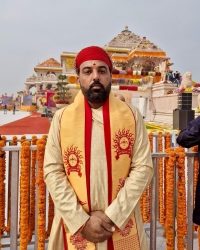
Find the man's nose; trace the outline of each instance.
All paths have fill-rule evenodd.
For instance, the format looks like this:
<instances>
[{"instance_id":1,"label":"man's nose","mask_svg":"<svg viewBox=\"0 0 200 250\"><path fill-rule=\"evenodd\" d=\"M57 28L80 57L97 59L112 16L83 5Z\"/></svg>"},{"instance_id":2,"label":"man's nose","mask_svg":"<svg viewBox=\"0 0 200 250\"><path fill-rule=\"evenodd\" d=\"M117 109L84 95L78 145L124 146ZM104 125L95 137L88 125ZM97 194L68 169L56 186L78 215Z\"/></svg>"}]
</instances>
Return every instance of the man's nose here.
<instances>
[{"instance_id":1,"label":"man's nose","mask_svg":"<svg viewBox=\"0 0 200 250\"><path fill-rule=\"evenodd\" d=\"M95 81L99 80L99 74L97 70L94 70L93 73L93 80Z\"/></svg>"}]
</instances>

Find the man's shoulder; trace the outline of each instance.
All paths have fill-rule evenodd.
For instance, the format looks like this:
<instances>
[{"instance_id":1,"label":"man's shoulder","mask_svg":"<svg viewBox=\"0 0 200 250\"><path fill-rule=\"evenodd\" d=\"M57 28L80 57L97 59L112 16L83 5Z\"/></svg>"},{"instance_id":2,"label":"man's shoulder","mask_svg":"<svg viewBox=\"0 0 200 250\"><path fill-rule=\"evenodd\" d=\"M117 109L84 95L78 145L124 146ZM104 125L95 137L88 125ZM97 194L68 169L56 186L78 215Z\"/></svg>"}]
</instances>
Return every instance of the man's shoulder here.
<instances>
[{"instance_id":1,"label":"man's shoulder","mask_svg":"<svg viewBox=\"0 0 200 250\"><path fill-rule=\"evenodd\" d=\"M136 114L140 113L139 109L136 107L130 104L127 104L127 106L131 109L134 114Z\"/></svg>"}]
</instances>

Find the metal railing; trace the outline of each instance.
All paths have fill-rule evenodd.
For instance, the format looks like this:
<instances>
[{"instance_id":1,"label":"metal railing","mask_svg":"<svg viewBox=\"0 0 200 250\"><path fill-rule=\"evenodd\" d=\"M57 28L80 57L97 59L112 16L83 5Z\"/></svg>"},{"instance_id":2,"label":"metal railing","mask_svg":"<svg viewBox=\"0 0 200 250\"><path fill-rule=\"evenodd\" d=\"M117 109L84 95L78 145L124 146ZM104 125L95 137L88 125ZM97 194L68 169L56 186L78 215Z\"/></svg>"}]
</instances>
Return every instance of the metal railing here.
<instances>
[{"instance_id":1,"label":"metal railing","mask_svg":"<svg viewBox=\"0 0 200 250\"><path fill-rule=\"evenodd\" d=\"M9 146L9 145L2 148L3 151L8 152L12 154L12 160L13 161L9 162L9 156L7 159L7 165L12 166L11 185L11 219L10 232L8 235L4 234L3 237L10 237L10 243L2 246L3 247L8 247L8 244L12 250L18 250L17 246L19 245L18 239L19 231L18 227L19 223L18 215L19 207L19 177L20 161L19 157L21 146ZM153 152L152 157L154 169L154 175L151 184L151 191L152 189L151 198L151 210L150 233L150 250L156 250L156 236L158 212L158 158L163 158L168 157L168 153L163 153ZM187 222L188 226L187 247L188 250L193 250L193 229L192 216L194 200L193 184L194 180L194 157L197 156L197 153L191 152L186 152L187 158L188 171L187 184L186 188L187 192ZM32 242L35 250L37 249L37 223L38 213L36 208L35 211L35 230L34 239ZM174 205L174 240L175 238L175 220L176 208ZM174 182L177 180L176 169L176 163L174 166L174 171L175 175ZM37 209L38 196L38 191L36 186L36 207ZM173 200L175 205L176 199L176 190L175 188ZM30 150L37 150L36 146L30 146ZM176 182L174 183L174 187L176 187ZM37 178L37 170L36 172L36 180ZM7 218L8 216L8 208L7 210ZM157 149L155 143L155 150ZM6 181L9 181L9 176L8 178ZM37 162L36 164L36 170L37 168Z\"/></svg>"}]
</instances>

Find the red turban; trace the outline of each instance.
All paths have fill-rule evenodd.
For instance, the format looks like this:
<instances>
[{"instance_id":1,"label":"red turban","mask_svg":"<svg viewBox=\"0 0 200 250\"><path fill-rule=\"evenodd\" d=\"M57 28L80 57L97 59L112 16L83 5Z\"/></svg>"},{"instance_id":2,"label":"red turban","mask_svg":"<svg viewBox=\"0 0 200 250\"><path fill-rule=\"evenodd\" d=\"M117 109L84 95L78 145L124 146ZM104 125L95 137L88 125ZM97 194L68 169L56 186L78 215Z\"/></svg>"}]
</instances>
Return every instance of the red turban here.
<instances>
[{"instance_id":1,"label":"red turban","mask_svg":"<svg viewBox=\"0 0 200 250\"><path fill-rule=\"evenodd\" d=\"M75 65L76 69L79 68L82 63L89 60L99 60L105 62L108 66L111 72L112 70L112 63L110 58L106 51L99 47L95 46L91 46L83 49L79 52L75 60Z\"/></svg>"}]
</instances>

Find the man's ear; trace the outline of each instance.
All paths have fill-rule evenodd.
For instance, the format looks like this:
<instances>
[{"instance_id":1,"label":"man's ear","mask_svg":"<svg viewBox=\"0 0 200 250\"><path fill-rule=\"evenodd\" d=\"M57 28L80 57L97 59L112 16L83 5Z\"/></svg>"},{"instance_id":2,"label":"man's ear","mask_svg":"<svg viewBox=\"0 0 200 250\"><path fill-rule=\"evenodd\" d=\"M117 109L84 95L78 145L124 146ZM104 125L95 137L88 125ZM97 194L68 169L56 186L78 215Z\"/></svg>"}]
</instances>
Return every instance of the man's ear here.
<instances>
[{"instance_id":1,"label":"man's ear","mask_svg":"<svg viewBox=\"0 0 200 250\"><path fill-rule=\"evenodd\" d=\"M80 79L78 75L77 79L77 83L80 87Z\"/></svg>"}]
</instances>

